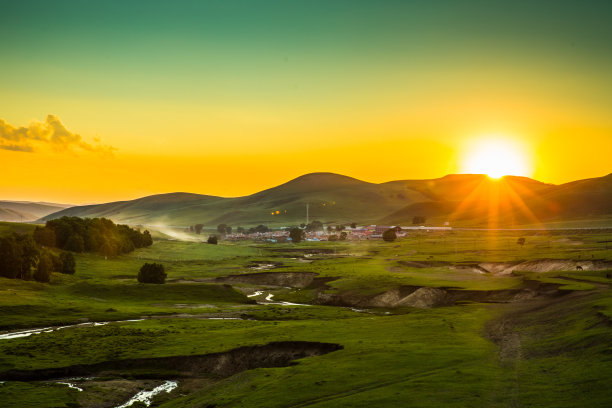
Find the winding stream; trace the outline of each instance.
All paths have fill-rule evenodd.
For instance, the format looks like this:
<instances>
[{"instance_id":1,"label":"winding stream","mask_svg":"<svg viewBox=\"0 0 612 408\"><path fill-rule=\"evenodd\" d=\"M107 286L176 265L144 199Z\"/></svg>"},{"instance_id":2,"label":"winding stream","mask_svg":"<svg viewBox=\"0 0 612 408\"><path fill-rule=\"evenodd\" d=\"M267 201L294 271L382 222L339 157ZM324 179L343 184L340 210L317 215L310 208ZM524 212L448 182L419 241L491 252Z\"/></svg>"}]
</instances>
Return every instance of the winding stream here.
<instances>
[{"instance_id":1,"label":"winding stream","mask_svg":"<svg viewBox=\"0 0 612 408\"><path fill-rule=\"evenodd\" d=\"M178 387L178 383L176 381L172 381L168 380L163 384L149 391L143 390L139 392L135 395L129 400L125 403L115 408L127 408L136 402L141 402L148 406L151 404L153 397L163 392L169 393L177 387Z\"/></svg>"},{"instance_id":2,"label":"winding stream","mask_svg":"<svg viewBox=\"0 0 612 408\"><path fill-rule=\"evenodd\" d=\"M270 293L265 298L266 302L258 302L258 304L268 305L269 304L277 305L292 306L313 306L309 304L302 304L289 302L281 301L273 301L272 299L274 295L274 294Z\"/></svg>"},{"instance_id":3,"label":"winding stream","mask_svg":"<svg viewBox=\"0 0 612 408\"><path fill-rule=\"evenodd\" d=\"M40 328L36 328L0 334L0 340L7 340L16 338L27 337L35 334L46 333L74 327L87 327L102 326L107 324L111 322L87 322L83 323L61 326L55 326ZM138 321L144 319L137 319L133 320L129 320L119 321L121 322Z\"/></svg>"}]
</instances>

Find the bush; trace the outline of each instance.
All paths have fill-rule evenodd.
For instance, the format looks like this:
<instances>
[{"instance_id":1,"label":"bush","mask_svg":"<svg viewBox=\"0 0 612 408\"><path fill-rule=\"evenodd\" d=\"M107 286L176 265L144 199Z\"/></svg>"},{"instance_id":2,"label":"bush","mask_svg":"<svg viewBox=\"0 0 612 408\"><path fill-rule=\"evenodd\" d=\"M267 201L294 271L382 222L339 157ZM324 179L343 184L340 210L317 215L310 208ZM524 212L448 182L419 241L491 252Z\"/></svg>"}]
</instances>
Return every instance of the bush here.
<instances>
[{"instance_id":1,"label":"bush","mask_svg":"<svg viewBox=\"0 0 612 408\"><path fill-rule=\"evenodd\" d=\"M382 236L383 240L387 242L394 242L397 237L396 232L394 228L384 231Z\"/></svg>"},{"instance_id":2,"label":"bush","mask_svg":"<svg viewBox=\"0 0 612 408\"><path fill-rule=\"evenodd\" d=\"M140 269L138 276L138 281L141 283L152 283L161 284L165 283L166 274L163 265L155 263L150 264L146 262Z\"/></svg>"},{"instance_id":3,"label":"bush","mask_svg":"<svg viewBox=\"0 0 612 408\"><path fill-rule=\"evenodd\" d=\"M208 244L212 244L216 245L218 244L218 240L217 236L213 235L211 235L210 237L209 235L207 242Z\"/></svg>"}]
</instances>

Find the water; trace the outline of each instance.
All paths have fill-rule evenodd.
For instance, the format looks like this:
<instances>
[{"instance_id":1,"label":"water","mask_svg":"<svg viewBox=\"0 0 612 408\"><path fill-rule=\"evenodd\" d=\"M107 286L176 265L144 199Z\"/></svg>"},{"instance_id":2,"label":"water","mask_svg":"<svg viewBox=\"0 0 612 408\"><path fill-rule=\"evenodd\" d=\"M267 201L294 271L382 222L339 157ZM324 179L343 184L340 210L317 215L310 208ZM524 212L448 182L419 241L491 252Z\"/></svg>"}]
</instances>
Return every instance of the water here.
<instances>
[{"instance_id":1,"label":"water","mask_svg":"<svg viewBox=\"0 0 612 408\"><path fill-rule=\"evenodd\" d=\"M28 337L32 335L51 332L69 328L78 327L87 327L102 326L107 324L111 322L89 322L71 325L39 328L27 329L27 330L5 333L0 335L0 340L7 340L11 339L24 337ZM123 322L130 321L138 321L136 320L126 320Z\"/></svg>"},{"instance_id":2,"label":"water","mask_svg":"<svg viewBox=\"0 0 612 408\"><path fill-rule=\"evenodd\" d=\"M309 304L304 304L294 303L282 301L273 301L272 297L273 298L274 294L270 293L265 298L266 302L259 302L259 304L271 304L289 306L312 306Z\"/></svg>"},{"instance_id":3,"label":"water","mask_svg":"<svg viewBox=\"0 0 612 408\"><path fill-rule=\"evenodd\" d=\"M168 393L175 389L179 384L175 381L166 381L165 383L149 391L143 390L139 392L129 400L125 403L115 408L126 408L130 406L136 402L141 402L148 406L151 404L153 397L159 394L164 391Z\"/></svg>"},{"instance_id":4,"label":"water","mask_svg":"<svg viewBox=\"0 0 612 408\"><path fill-rule=\"evenodd\" d=\"M83 392L83 389L71 383L67 382L56 382L56 384L61 384L66 385L70 388L74 389L80 392Z\"/></svg>"}]
</instances>

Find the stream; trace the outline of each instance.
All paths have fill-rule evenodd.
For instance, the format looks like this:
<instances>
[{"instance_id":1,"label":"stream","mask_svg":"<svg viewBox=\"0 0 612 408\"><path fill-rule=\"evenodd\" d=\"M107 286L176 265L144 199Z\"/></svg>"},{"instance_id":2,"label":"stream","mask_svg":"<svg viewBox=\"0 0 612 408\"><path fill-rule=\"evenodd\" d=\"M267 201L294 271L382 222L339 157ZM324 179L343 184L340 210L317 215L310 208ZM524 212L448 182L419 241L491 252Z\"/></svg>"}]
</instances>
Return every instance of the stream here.
<instances>
[{"instance_id":1,"label":"stream","mask_svg":"<svg viewBox=\"0 0 612 408\"><path fill-rule=\"evenodd\" d=\"M273 301L272 299L274 295L274 294L270 293L265 298L266 302L258 302L258 304L268 305L270 304L274 305L295 306L313 306L309 304L304 304L294 303L282 301Z\"/></svg>"},{"instance_id":2,"label":"stream","mask_svg":"<svg viewBox=\"0 0 612 408\"><path fill-rule=\"evenodd\" d=\"M140 391L129 400L125 403L115 408L127 408L136 402L141 402L148 406L150 405L154 396L163 392L169 393L173 390L178 386L178 382L168 380L163 384L149 391L145 390Z\"/></svg>"},{"instance_id":3,"label":"stream","mask_svg":"<svg viewBox=\"0 0 612 408\"><path fill-rule=\"evenodd\" d=\"M7 340L16 338L27 337L35 334L46 333L74 327L85 327L102 326L107 324L111 322L87 322L83 323L61 326L53 326L41 328L36 328L0 334L0 340ZM141 319L137 319L133 320L125 320L120 322L136 321L143 320Z\"/></svg>"}]
</instances>

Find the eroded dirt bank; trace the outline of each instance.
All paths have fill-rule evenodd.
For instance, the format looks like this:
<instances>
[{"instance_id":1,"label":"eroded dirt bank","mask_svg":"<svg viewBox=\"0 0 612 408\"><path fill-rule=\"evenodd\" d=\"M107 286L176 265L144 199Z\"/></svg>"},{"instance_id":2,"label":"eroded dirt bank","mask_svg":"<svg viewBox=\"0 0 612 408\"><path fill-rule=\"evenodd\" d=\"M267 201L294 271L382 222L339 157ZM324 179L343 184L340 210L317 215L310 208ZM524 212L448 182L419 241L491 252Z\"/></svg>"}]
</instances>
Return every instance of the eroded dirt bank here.
<instances>
[{"instance_id":1,"label":"eroded dirt bank","mask_svg":"<svg viewBox=\"0 0 612 408\"><path fill-rule=\"evenodd\" d=\"M404 286L384 292L374 296L365 296L353 293L331 294L321 292L314 303L325 305L360 307L384 307L388 308L407 307L427 308L445 306L450 306L459 302L506 303L517 302L536 298L560 296L567 292L558 290L559 285L534 281L526 281L523 288L515 289L483 291L479 290L465 290L449 288L441 288L410 286Z\"/></svg>"},{"instance_id":2,"label":"eroded dirt bank","mask_svg":"<svg viewBox=\"0 0 612 408\"><path fill-rule=\"evenodd\" d=\"M403 267L416 268L447 267L451 269L470 269L477 273L489 273L495 275L511 275L514 271L531 272L572 271L579 270L589 270L598 271L612 269L612 261L598 260L546 259L537 259L539 260L508 262L473 262L453 263L442 261L400 261L397 263Z\"/></svg>"},{"instance_id":3,"label":"eroded dirt bank","mask_svg":"<svg viewBox=\"0 0 612 408\"><path fill-rule=\"evenodd\" d=\"M87 365L77 365L55 368L32 370L10 370L0 373L0 381L32 381L71 377L89 377L129 375L134 378L160 378L168 376L177 377L199 377L208 376L227 377L243 371L256 368L281 367L291 365L293 360L326 354L343 348L340 344L298 341L289 341L285 342L274 342L258 346L246 346L219 353L152 358L126 359Z\"/></svg>"},{"instance_id":4,"label":"eroded dirt bank","mask_svg":"<svg viewBox=\"0 0 612 408\"><path fill-rule=\"evenodd\" d=\"M313 272L261 272L259 273L254 273L230 275L225 277L220 277L215 280L219 282L240 283L244 283L263 286L275 286L297 288L315 288L324 286L327 281L338 279L336 278L326 278L318 277L318 274Z\"/></svg>"}]
</instances>

